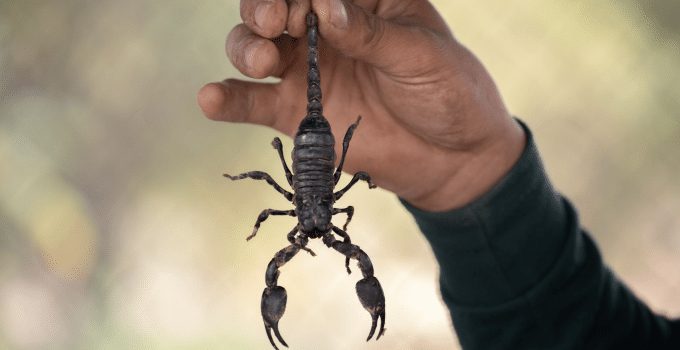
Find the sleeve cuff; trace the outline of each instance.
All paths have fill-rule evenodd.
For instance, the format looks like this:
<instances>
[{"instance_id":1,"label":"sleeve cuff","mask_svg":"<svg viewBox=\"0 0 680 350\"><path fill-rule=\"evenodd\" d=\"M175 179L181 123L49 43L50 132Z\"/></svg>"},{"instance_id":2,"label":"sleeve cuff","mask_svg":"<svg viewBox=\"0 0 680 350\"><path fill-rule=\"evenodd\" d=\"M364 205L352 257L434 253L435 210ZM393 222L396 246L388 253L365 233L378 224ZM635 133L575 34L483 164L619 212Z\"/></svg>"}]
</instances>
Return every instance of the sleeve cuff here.
<instances>
[{"instance_id":1,"label":"sleeve cuff","mask_svg":"<svg viewBox=\"0 0 680 350\"><path fill-rule=\"evenodd\" d=\"M415 219L431 246L440 266L441 285L446 299L458 305L496 304L512 300L526 291L542 279L559 256L569 233L569 221L562 198L554 190L547 178L531 133L527 126L519 121L526 133L527 143L520 158L508 173L486 194L462 208L444 212L429 212L416 208L400 198L402 203Z\"/></svg>"}]
</instances>

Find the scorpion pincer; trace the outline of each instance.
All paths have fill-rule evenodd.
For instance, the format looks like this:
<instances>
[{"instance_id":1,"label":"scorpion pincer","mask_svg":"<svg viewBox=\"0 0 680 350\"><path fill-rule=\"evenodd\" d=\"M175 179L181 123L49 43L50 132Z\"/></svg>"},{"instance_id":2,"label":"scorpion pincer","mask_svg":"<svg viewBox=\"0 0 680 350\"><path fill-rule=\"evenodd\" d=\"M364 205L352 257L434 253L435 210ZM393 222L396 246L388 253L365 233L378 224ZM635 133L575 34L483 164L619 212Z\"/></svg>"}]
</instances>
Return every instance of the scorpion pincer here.
<instances>
[{"instance_id":1,"label":"scorpion pincer","mask_svg":"<svg viewBox=\"0 0 680 350\"><path fill-rule=\"evenodd\" d=\"M266 181L296 206L293 210L264 209L258 217L252 233L247 237L247 241L255 236L262 222L272 215L286 215L298 218L298 223L287 235L290 245L278 251L268 265L265 274L266 287L262 293L261 310L268 339L274 348L278 349L272 337L272 331L281 344L288 346L278 330L278 323L285 310L287 299L286 290L277 284L280 268L294 257L301 249L315 256L314 252L306 247L309 239L321 238L324 244L344 255L346 271L350 274L349 261L355 259L364 278L356 283L356 292L362 305L371 314L372 322L367 341L373 337L380 317L381 324L376 340L385 332L385 302L383 290L374 273L370 257L358 246L353 244L346 230L354 212L354 207L334 208L334 202L341 198L348 190L360 180L367 181L369 188L375 188L368 174L362 171L356 173L347 185L339 191L333 192L341 176L345 158L351 138L362 117L348 128L343 140L341 160L335 169L334 139L329 123L322 113L320 78L318 63L318 20L314 12L307 14L308 38L308 66L307 115L302 119L295 137L292 155L293 163L293 173L289 169L284 158L281 140L277 136L271 144L277 151L285 172L287 181L293 189L293 193L284 189L265 172L253 171L234 176L223 175L232 180L248 178ZM332 224L332 215L345 213L348 217L342 229Z\"/></svg>"}]
</instances>

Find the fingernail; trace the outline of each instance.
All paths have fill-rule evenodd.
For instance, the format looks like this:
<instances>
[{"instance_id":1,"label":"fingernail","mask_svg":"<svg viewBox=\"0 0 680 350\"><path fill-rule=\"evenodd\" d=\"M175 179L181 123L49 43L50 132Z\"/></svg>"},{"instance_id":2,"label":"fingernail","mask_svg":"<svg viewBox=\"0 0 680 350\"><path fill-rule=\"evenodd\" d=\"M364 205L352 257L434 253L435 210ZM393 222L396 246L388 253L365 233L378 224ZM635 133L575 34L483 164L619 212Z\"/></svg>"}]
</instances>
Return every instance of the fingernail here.
<instances>
[{"instance_id":1,"label":"fingernail","mask_svg":"<svg viewBox=\"0 0 680 350\"><path fill-rule=\"evenodd\" d=\"M255 24L260 28L265 28L266 24L267 21L269 17L268 14L272 4L271 2L262 2L256 7L254 15Z\"/></svg>"},{"instance_id":2,"label":"fingernail","mask_svg":"<svg viewBox=\"0 0 680 350\"><path fill-rule=\"evenodd\" d=\"M348 26L348 15L347 10L345 6L344 1L340 0L331 0L330 9L330 16L329 20L331 24L335 27L339 29L346 29Z\"/></svg>"}]
</instances>

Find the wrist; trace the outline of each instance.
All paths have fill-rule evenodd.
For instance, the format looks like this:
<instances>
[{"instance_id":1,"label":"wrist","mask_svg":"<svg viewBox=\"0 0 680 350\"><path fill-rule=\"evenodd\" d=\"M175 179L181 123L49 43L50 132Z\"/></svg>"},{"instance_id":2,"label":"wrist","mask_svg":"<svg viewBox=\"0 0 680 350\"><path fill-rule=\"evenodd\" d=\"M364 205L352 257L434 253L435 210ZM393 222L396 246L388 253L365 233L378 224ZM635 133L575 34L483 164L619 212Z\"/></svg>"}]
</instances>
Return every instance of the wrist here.
<instances>
[{"instance_id":1,"label":"wrist","mask_svg":"<svg viewBox=\"0 0 680 350\"><path fill-rule=\"evenodd\" d=\"M507 174L520 157L526 144L526 135L521 126L514 119L507 118L507 122L499 136L480 146L463 154L459 153L451 156L450 167L439 169L442 180L434 186L412 196L403 198L415 207L426 211L441 212L461 208L485 194Z\"/></svg>"}]
</instances>

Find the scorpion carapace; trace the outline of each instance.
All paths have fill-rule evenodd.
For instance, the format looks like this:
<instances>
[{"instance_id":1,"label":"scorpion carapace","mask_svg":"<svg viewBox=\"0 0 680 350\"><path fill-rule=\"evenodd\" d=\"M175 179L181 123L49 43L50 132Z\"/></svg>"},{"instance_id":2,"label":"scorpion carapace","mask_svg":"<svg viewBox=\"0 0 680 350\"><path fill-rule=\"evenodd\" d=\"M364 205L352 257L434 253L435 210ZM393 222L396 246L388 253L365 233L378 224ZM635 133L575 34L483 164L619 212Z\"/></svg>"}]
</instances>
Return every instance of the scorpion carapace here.
<instances>
[{"instance_id":1,"label":"scorpion carapace","mask_svg":"<svg viewBox=\"0 0 680 350\"><path fill-rule=\"evenodd\" d=\"M345 255L346 272L351 273L349 266L350 259L356 260L364 278L356 283L356 292L364 308L371 314L372 323L367 342L374 336L379 318L381 323L376 340L385 332L385 302L382 287L374 275L373 266L367 254L358 246L353 244L346 230L354 212L354 207L334 208L333 204L360 180L366 181L370 189L375 187L366 171L357 172L345 187L334 193L334 189L340 178L345 158L351 138L362 117L348 128L343 140L341 160L335 169L335 142L329 123L323 115L318 58L318 17L311 11L307 16L308 36L308 67L307 115L302 119L295 137L292 154L293 172L288 168L284 157L281 140L277 137L272 141L272 145L277 151L285 172L287 181L293 189L292 193L284 189L265 172L253 171L234 176L223 175L232 180L248 178L266 181L296 206L293 210L264 209L258 217L252 233L247 237L247 241L255 236L262 222L272 215L286 215L298 218L298 223L287 235L290 245L277 252L266 269L265 278L266 286L261 299L261 310L268 339L274 348L278 349L272 337L272 331L281 344L287 346L278 329L278 323L285 310L287 298L286 290L277 284L280 268L302 250L315 255L307 246L309 238L321 238L325 245ZM342 229L332 224L331 217L341 213L347 214L347 219ZM341 240L336 239L336 234Z\"/></svg>"}]
</instances>

